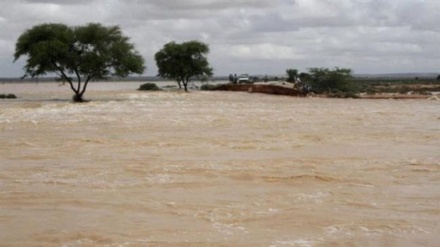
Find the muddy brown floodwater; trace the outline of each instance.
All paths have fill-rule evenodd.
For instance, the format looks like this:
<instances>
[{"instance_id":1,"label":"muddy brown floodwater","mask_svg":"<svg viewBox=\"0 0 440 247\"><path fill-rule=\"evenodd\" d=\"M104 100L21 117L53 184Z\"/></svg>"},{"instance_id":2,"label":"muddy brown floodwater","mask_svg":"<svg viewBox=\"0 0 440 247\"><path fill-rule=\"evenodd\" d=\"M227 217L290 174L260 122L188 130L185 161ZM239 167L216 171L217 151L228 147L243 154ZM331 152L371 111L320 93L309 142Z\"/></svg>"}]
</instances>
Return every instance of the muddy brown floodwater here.
<instances>
[{"instance_id":1,"label":"muddy brown floodwater","mask_svg":"<svg viewBox=\"0 0 440 247\"><path fill-rule=\"evenodd\" d=\"M269 247L304 246L438 246L440 240L440 102L424 100L365 100L304 98L235 92L141 92L111 84L102 83L91 87L86 96L92 102L81 104L69 103L71 95L68 87L58 87L54 84L3 84L0 89L5 93L17 93L18 100L0 100L0 246L265 246Z\"/></svg>"}]
</instances>

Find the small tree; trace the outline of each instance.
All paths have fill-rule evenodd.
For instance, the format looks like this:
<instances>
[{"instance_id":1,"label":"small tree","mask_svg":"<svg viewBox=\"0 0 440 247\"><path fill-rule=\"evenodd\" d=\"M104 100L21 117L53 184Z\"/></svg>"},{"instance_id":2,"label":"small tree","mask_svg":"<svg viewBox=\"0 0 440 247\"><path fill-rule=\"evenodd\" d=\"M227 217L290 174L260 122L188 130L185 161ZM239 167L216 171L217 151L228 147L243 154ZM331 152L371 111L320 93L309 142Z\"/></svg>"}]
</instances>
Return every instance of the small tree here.
<instances>
[{"instance_id":1,"label":"small tree","mask_svg":"<svg viewBox=\"0 0 440 247\"><path fill-rule=\"evenodd\" d=\"M295 82L295 78L299 77L298 76L298 70L296 69L287 69L286 71L287 77L288 75L287 82L291 82L291 83Z\"/></svg>"},{"instance_id":2,"label":"small tree","mask_svg":"<svg viewBox=\"0 0 440 247\"><path fill-rule=\"evenodd\" d=\"M206 56L209 52L209 48L207 44L197 41L190 41L179 44L172 42L165 44L163 48L155 54L156 63L159 70L158 72L159 76L177 81L180 89L182 82L186 92L187 88L188 83L192 77L199 78L212 76L212 69L209 65Z\"/></svg>"},{"instance_id":3,"label":"small tree","mask_svg":"<svg viewBox=\"0 0 440 247\"><path fill-rule=\"evenodd\" d=\"M144 60L134 48L134 45L128 42L129 38L122 35L121 29L117 26L105 27L99 24L92 23L84 26L70 27L63 24L44 24L38 25L26 31L18 38L14 55L15 61L22 56L27 56L27 61L24 68L26 72L24 76L36 77L48 73L54 73L58 75L60 80L64 82L68 82L74 93L73 101L77 102L83 102L83 96L90 81L94 79L104 79L110 76L124 77L132 73L142 74L145 69L144 64Z\"/></svg>"},{"instance_id":4,"label":"small tree","mask_svg":"<svg viewBox=\"0 0 440 247\"><path fill-rule=\"evenodd\" d=\"M314 91L318 93L325 93L323 92L333 93L338 91L343 92L349 92L354 90L354 87L351 82L351 69L341 68L335 68L335 70L330 70L326 68L312 68L309 70L310 74L310 82L312 86Z\"/></svg>"},{"instance_id":5,"label":"small tree","mask_svg":"<svg viewBox=\"0 0 440 247\"><path fill-rule=\"evenodd\" d=\"M305 72L301 72L299 75L299 77L303 83L304 82L310 81L310 74Z\"/></svg>"},{"instance_id":6,"label":"small tree","mask_svg":"<svg viewBox=\"0 0 440 247\"><path fill-rule=\"evenodd\" d=\"M438 75L436 79L436 80L440 81L440 75Z\"/></svg>"}]
</instances>

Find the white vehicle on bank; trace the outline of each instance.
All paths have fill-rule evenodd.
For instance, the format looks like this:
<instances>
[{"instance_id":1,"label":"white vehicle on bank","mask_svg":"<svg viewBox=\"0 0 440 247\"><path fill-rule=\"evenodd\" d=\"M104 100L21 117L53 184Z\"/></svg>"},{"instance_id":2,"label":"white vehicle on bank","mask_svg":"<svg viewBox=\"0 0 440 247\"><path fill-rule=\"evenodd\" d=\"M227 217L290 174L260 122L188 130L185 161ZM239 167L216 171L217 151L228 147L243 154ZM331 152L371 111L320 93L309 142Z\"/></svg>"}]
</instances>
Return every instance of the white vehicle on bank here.
<instances>
[{"instance_id":1,"label":"white vehicle on bank","mask_svg":"<svg viewBox=\"0 0 440 247\"><path fill-rule=\"evenodd\" d=\"M238 78L237 82L240 83L252 83L252 82L248 74L242 74L238 76Z\"/></svg>"}]
</instances>

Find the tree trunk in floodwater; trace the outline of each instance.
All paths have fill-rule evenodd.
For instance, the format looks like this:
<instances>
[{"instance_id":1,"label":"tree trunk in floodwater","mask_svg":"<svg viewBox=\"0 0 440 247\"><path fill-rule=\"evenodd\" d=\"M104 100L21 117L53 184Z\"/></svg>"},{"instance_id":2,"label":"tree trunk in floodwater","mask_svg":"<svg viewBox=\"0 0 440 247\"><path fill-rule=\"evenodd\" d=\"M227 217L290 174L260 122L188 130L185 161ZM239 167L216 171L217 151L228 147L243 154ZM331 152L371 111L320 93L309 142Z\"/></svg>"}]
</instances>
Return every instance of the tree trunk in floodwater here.
<instances>
[{"instance_id":1,"label":"tree trunk in floodwater","mask_svg":"<svg viewBox=\"0 0 440 247\"><path fill-rule=\"evenodd\" d=\"M76 103L82 103L84 102L83 95L84 94L75 93L75 95L73 97L73 101Z\"/></svg>"}]
</instances>

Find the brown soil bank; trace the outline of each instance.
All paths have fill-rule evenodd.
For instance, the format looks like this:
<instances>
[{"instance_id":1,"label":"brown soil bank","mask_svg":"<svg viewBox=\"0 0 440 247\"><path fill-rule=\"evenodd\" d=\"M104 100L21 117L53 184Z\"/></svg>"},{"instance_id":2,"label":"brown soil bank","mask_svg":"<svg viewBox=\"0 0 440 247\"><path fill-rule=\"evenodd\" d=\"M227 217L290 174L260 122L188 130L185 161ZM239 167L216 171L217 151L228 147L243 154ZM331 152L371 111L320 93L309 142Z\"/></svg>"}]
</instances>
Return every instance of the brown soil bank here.
<instances>
[{"instance_id":1,"label":"brown soil bank","mask_svg":"<svg viewBox=\"0 0 440 247\"><path fill-rule=\"evenodd\" d=\"M300 96L306 96L306 93L303 92L295 89L278 86L272 85L266 85L244 84L223 84L213 88L213 90L220 91L243 91L253 93L259 93L272 94L279 95Z\"/></svg>"}]
</instances>

